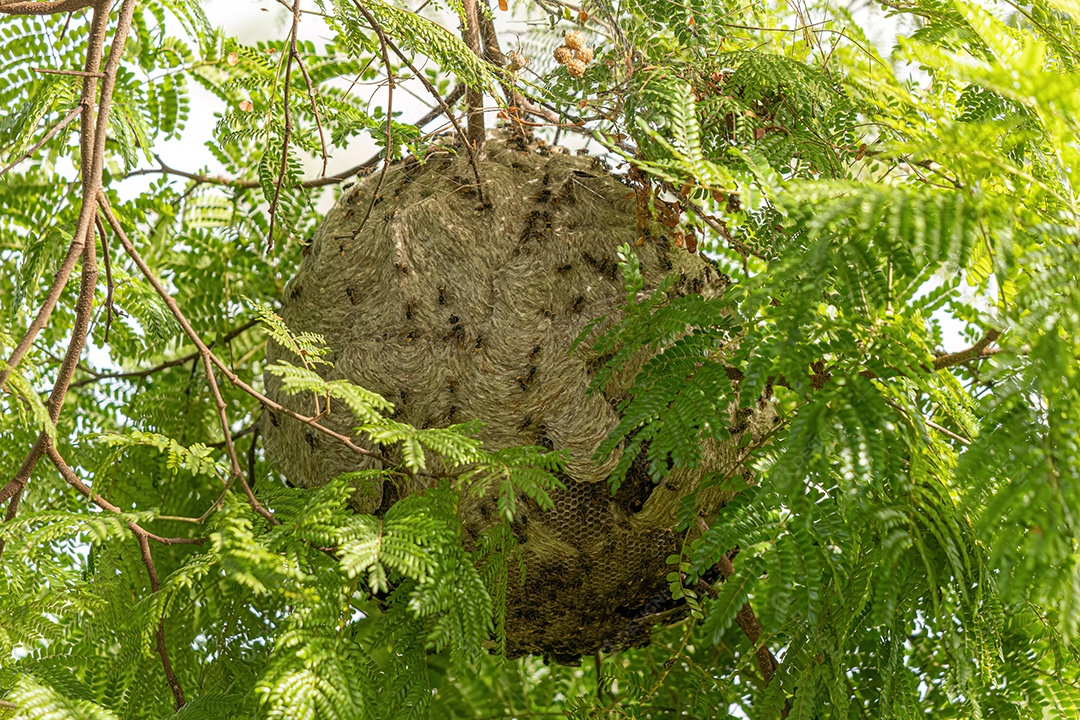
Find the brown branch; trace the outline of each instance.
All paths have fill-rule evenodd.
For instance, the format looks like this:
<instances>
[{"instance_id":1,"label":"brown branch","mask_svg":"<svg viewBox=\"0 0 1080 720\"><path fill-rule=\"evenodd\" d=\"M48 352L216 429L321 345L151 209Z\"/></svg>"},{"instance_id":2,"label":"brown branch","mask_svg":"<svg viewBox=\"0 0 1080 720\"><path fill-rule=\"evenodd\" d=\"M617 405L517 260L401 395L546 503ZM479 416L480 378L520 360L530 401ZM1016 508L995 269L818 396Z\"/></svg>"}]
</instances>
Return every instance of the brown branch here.
<instances>
[{"instance_id":1,"label":"brown branch","mask_svg":"<svg viewBox=\"0 0 1080 720\"><path fill-rule=\"evenodd\" d=\"M43 15L69 13L95 5L95 0L52 0L44 2L33 2L29 0L0 0L0 13L14 15Z\"/></svg>"},{"instance_id":2,"label":"brown branch","mask_svg":"<svg viewBox=\"0 0 1080 720\"><path fill-rule=\"evenodd\" d=\"M293 50L293 55L296 60L304 78L313 114L320 140L322 160L322 165L321 176L325 176L327 168L328 158L328 149L324 134L324 130L317 104L317 88L313 83L299 53ZM298 4L300 0L293 0Z\"/></svg>"},{"instance_id":3,"label":"brown branch","mask_svg":"<svg viewBox=\"0 0 1080 720\"><path fill-rule=\"evenodd\" d=\"M84 244L80 288L76 306L76 314L71 336L54 385L46 404L51 422L55 425L58 421L61 409L87 338L92 315L97 276L96 245L92 237ZM42 455L52 441L46 432L42 431L15 476L5 487L3 492L13 495L6 521L13 519L18 507L18 501Z\"/></svg>"},{"instance_id":4,"label":"brown branch","mask_svg":"<svg viewBox=\"0 0 1080 720\"><path fill-rule=\"evenodd\" d=\"M45 68L33 68L33 71L42 74L50 74L87 77L102 78L106 76L102 73L93 73L84 71L68 70Z\"/></svg>"},{"instance_id":5,"label":"brown branch","mask_svg":"<svg viewBox=\"0 0 1080 720\"><path fill-rule=\"evenodd\" d=\"M135 379L148 377L162 370L181 365L199 358L200 353L196 351L184 356L163 362L150 368L144 370L102 374L96 374L92 377L72 383L71 387L79 387L105 380L118 379ZM260 322L259 318L255 318L234 329L217 340L208 343L206 347L211 348L218 344L225 344Z\"/></svg>"},{"instance_id":6,"label":"brown branch","mask_svg":"<svg viewBox=\"0 0 1080 720\"><path fill-rule=\"evenodd\" d=\"M160 157L154 155L159 164L158 168L145 168L128 172L124 178L146 175L172 175L185 178L193 181L197 184L210 184L247 189L257 188L261 184L256 180L248 180L208 175L181 170L170 166L163 162ZM297 187L308 189L321 187L343 182L371 168L378 162L379 155L338 174L302 181Z\"/></svg>"},{"instance_id":7,"label":"brown branch","mask_svg":"<svg viewBox=\"0 0 1080 720\"><path fill-rule=\"evenodd\" d=\"M274 230L277 208L288 165L288 154L290 137L293 129L289 104L292 62L295 55L300 14L300 0L292 0L292 24L290 32L290 51L286 59L283 91L284 129L282 136L282 154L280 167L269 209L269 224L267 242L267 252L272 251L274 244Z\"/></svg>"},{"instance_id":8,"label":"brown branch","mask_svg":"<svg viewBox=\"0 0 1080 720\"><path fill-rule=\"evenodd\" d=\"M241 390L257 400L269 409L305 423L317 431L327 435L341 442L353 452L381 461L380 455L357 445L350 438L320 424L316 418L305 416L269 398L244 381L210 350L194 330L174 300L138 253L123 230L110 208L106 214L106 218L113 227L124 248L159 295L198 350L199 356L216 366L229 381ZM102 194L101 198L102 206L108 208L107 200ZM227 448L231 442L231 433L227 435ZM212 387L217 388L216 380L211 379ZM251 492L244 481L245 490Z\"/></svg>"},{"instance_id":9,"label":"brown branch","mask_svg":"<svg viewBox=\"0 0 1080 720\"><path fill-rule=\"evenodd\" d=\"M989 349L988 346L1000 338L1001 332L997 330L992 329L987 331L983 337L971 347L965 350L939 356L933 361L933 370L939 370L965 363L977 359L981 359L1001 351L997 349Z\"/></svg>"},{"instance_id":10,"label":"brown branch","mask_svg":"<svg viewBox=\"0 0 1080 720\"><path fill-rule=\"evenodd\" d=\"M209 348L198 335L180 309L176 302L153 273L134 247L116 216L109 205L104 193L99 193L99 203L107 221L120 241L125 250L160 296L198 350L202 360L209 387L215 403L229 461L231 475L239 481L253 510L273 525L280 523L257 499L243 476L232 435L226 411L227 407L217 382L214 370L214 364L223 365L213 355Z\"/></svg>"},{"instance_id":11,"label":"brown branch","mask_svg":"<svg viewBox=\"0 0 1080 720\"><path fill-rule=\"evenodd\" d=\"M124 515L123 510L96 493L77 476L52 442L47 440L45 448L45 453L67 483L85 497L103 510L116 515ZM177 545L200 545L207 542L208 538L163 537L147 531L133 521L125 519L125 523L134 533L143 533L149 539L166 546Z\"/></svg>"},{"instance_id":12,"label":"brown branch","mask_svg":"<svg viewBox=\"0 0 1080 720\"><path fill-rule=\"evenodd\" d=\"M191 180L198 184L210 184L248 189L257 188L261 184L256 180L246 180L195 173L174 168L163 162L159 155L154 157L160 165L156 168L144 168L127 173L123 178L145 175L173 175ZM335 175L309 179L299 183L298 187L309 189L340 183L371 170L380 162L383 153L377 153L360 164ZM448 108L461 99L465 92L465 86L459 84L447 95L445 101L448 107L437 106L414 123L418 128L422 128L438 117L452 111Z\"/></svg>"},{"instance_id":13,"label":"brown branch","mask_svg":"<svg viewBox=\"0 0 1080 720\"><path fill-rule=\"evenodd\" d=\"M486 135L483 101L483 92L469 85L466 93L467 113L467 138L471 147L478 156L482 153ZM463 0L463 6L465 13L462 35L464 41L477 57L483 59L484 53L481 47L479 14L477 0Z\"/></svg>"},{"instance_id":14,"label":"brown branch","mask_svg":"<svg viewBox=\"0 0 1080 720\"><path fill-rule=\"evenodd\" d=\"M357 0L353 1L375 31L379 41L380 49L386 71L388 83L388 93L385 132L385 144L383 162L378 180L366 209L365 213L353 235L354 239L361 232L370 216L375 203L378 199L391 160L392 150L392 115L393 97L395 86L394 76L388 53L389 40L381 26L364 6Z\"/></svg>"},{"instance_id":15,"label":"brown branch","mask_svg":"<svg viewBox=\"0 0 1080 720\"><path fill-rule=\"evenodd\" d=\"M147 569L152 592L160 591L160 583L149 547L149 541L153 540L165 545L174 545L183 544L196 545L205 543L208 538L165 538L149 532L128 519L125 523L137 539L141 552L143 562ZM102 509L114 514L123 514L121 509L98 495L77 476L51 442L47 442L46 451L50 459L66 482ZM185 703L183 690L172 668L165 644L163 619L160 619L157 630L156 649L161 658L166 678L174 697L174 706L178 711Z\"/></svg>"},{"instance_id":16,"label":"brown branch","mask_svg":"<svg viewBox=\"0 0 1080 720\"><path fill-rule=\"evenodd\" d=\"M252 427L252 438L248 448L247 459L247 465L249 484L254 488L255 480L255 475L257 455L257 447L259 435L259 426L257 421Z\"/></svg>"},{"instance_id":17,"label":"brown branch","mask_svg":"<svg viewBox=\"0 0 1080 720\"><path fill-rule=\"evenodd\" d=\"M183 690L172 667L165 641L164 630L164 617L159 619L156 631L156 650L160 657L167 681L174 698L174 708L178 711L186 704ZM147 535L144 531L135 533L140 549L142 560L147 570L152 592L157 593L160 589L160 582L150 549Z\"/></svg>"},{"instance_id":18,"label":"brown branch","mask_svg":"<svg viewBox=\"0 0 1080 720\"><path fill-rule=\"evenodd\" d=\"M0 170L0 176L2 176L24 160L30 157L60 131L69 125L83 110L85 106L81 103L73 108L60 122L49 130L42 138L23 154L8 165Z\"/></svg>"},{"instance_id":19,"label":"brown branch","mask_svg":"<svg viewBox=\"0 0 1080 720\"><path fill-rule=\"evenodd\" d=\"M736 614L736 621L740 628L753 645L757 646L761 635L761 626L749 602L745 602ZM779 663L776 658L766 646L762 645L756 648L755 657L766 686L770 683L779 667ZM717 565L722 578L726 582L735 572L729 555L722 555ZM715 600L718 596L718 592L715 587L703 580L699 580L697 585ZM780 718L787 718L792 708L790 700L786 700Z\"/></svg>"},{"instance_id":20,"label":"brown branch","mask_svg":"<svg viewBox=\"0 0 1080 720\"><path fill-rule=\"evenodd\" d=\"M9 505L5 514L5 522L9 522L16 517L25 485L14 486L14 492L10 499ZM2 556L6 543L4 539L0 537L0 556ZM8 485L14 485L14 481L10 481ZM8 488L5 485L5 490Z\"/></svg>"},{"instance_id":21,"label":"brown branch","mask_svg":"<svg viewBox=\"0 0 1080 720\"><path fill-rule=\"evenodd\" d=\"M415 66L393 41L386 37L377 21L358 0L353 0L367 20L381 37L385 39L387 45L412 72L436 101L462 141L477 183L477 190L479 198L483 202L482 182L477 163L477 154L469 142L467 136L454 115L448 103L429 80Z\"/></svg>"},{"instance_id":22,"label":"brown branch","mask_svg":"<svg viewBox=\"0 0 1080 720\"><path fill-rule=\"evenodd\" d=\"M491 17L490 4L488 0L484 0L487 11L479 13L479 28L483 53L483 58L500 68L505 65L505 58L501 50L496 29Z\"/></svg>"},{"instance_id":23,"label":"brown branch","mask_svg":"<svg viewBox=\"0 0 1080 720\"><path fill-rule=\"evenodd\" d=\"M0 367L0 388L29 350L40 331L45 328L84 248L96 210L96 195L101 182L104 153L104 132L106 127L121 47L129 29L133 2L127 0L112 44L113 50L105 72L112 75L105 78L98 107L98 118L91 110L97 94L97 78L89 77L84 79L79 103L83 108L80 123L80 149L82 185L82 200L78 222L67 252L35 317L10 356L6 366ZM85 70L90 73L97 73L100 66L108 23L110 4L108 0L96 0L89 36ZM102 134L99 153L95 137L97 128L103 116L106 124L101 126ZM7 8L22 5L53 5L57 3L8 3ZM65 12L71 8L63 7L48 12ZM24 12L18 14L46 14L42 13Z\"/></svg>"},{"instance_id":24,"label":"brown branch","mask_svg":"<svg viewBox=\"0 0 1080 720\"><path fill-rule=\"evenodd\" d=\"M95 214L95 223L102 245L104 266L106 275L106 298L104 303L106 311L106 318L103 342L108 343L109 334L114 311L114 300L115 284L112 276L111 267L111 262L107 238L107 234L103 225L99 214Z\"/></svg>"},{"instance_id":25,"label":"brown branch","mask_svg":"<svg viewBox=\"0 0 1080 720\"><path fill-rule=\"evenodd\" d=\"M47 403L47 409L54 425L57 420L87 338L92 315L97 278L96 244L93 237L93 222L96 215L96 198L87 193L100 193L105 151L105 139L115 80L134 11L135 0L124 0L105 69L98 109L97 123L93 123L93 113L84 111L81 142L82 150L83 195L79 221L74 238L68 249L69 257L77 249L82 261L80 290L76 305L76 314L69 344ZM74 267L73 259L65 277L57 275L46 301L0 377L0 387L22 357L15 358L21 348L24 354L36 335L47 323L53 308ZM89 71L95 72L100 62L110 4L109 0L100 0L95 6L86 65ZM52 443L43 430L11 483L17 487L16 495L20 496L43 453ZM86 78L80 103L88 109L93 98L96 80ZM14 501L8 511L13 512L18 506Z\"/></svg>"}]
</instances>

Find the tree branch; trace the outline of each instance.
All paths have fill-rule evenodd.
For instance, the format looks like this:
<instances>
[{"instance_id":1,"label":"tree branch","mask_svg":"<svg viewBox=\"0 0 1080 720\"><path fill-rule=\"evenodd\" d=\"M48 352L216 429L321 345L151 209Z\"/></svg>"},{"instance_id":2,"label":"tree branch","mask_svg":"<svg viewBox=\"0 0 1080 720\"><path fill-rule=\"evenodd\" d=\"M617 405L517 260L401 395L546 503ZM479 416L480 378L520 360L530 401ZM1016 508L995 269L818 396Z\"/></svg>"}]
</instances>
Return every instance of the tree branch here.
<instances>
[{"instance_id":1,"label":"tree branch","mask_svg":"<svg viewBox=\"0 0 1080 720\"><path fill-rule=\"evenodd\" d=\"M282 153L279 171L269 209L269 222L267 242L267 251L272 250L274 245L274 229L277 209L284 180L287 172L289 143L293 128L289 104L292 62L296 53L296 48L300 10L300 0L292 0L292 23L289 37L290 41L290 50L286 58L286 63L283 87L283 97L284 127L282 135Z\"/></svg>"},{"instance_id":2,"label":"tree branch","mask_svg":"<svg viewBox=\"0 0 1080 720\"><path fill-rule=\"evenodd\" d=\"M82 112L85 107L81 102L75 106L58 124L54 126L36 143L29 149L19 157L14 160L7 166L0 170L1 177L24 160L30 157L42 147L53 137L68 125Z\"/></svg>"},{"instance_id":3,"label":"tree branch","mask_svg":"<svg viewBox=\"0 0 1080 720\"><path fill-rule=\"evenodd\" d=\"M144 564L148 572L152 592L159 592L160 583L149 547L149 541L153 540L165 545L174 545L183 544L196 545L205 543L207 538L166 538L150 533L133 521L125 521L128 527L137 539ZM84 483L74 472L51 442L47 442L46 451L50 459L67 483L104 510L116 514L122 514L120 508L102 498ZM164 639L164 627L162 618L157 627L156 650L161 658L167 680L174 697L174 706L178 711L185 703L183 690L171 666Z\"/></svg>"},{"instance_id":4,"label":"tree branch","mask_svg":"<svg viewBox=\"0 0 1080 720\"><path fill-rule=\"evenodd\" d=\"M484 198L481 178L476 161L477 153L470 143L466 134L458 122L448 104L431 82L415 66L408 58L384 32L381 26L374 17L359 0L352 0L366 20L390 49L413 73L437 102L451 124L464 144L477 184L478 195L482 203Z\"/></svg>"},{"instance_id":5,"label":"tree branch","mask_svg":"<svg viewBox=\"0 0 1080 720\"><path fill-rule=\"evenodd\" d=\"M103 79L101 97L97 105L98 117L91 111L97 92L97 78L88 76L84 79L79 104L84 109L81 113L80 144L82 187L82 202L77 227L64 259L36 316L11 354L6 366L0 367L0 388L29 350L40 331L45 328L84 248L96 209L96 195L100 186L104 156L104 133L107 123L116 70L130 24L134 0L126 0L113 41L110 59L105 72L112 75ZM88 38L88 48L84 69L89 73L97 73L100 67L109 15L110 0L95 0L94 11ZM63 0L52 3L10 3L0 9L25 5L42 6L63 4ZM103 118L100 156L94 133ZM18 14L46 14L77 9L65 7L43 13L25 12Z\"/></svg>"},{"instance_id":6,"label":"tree branch","mask_svg":"<svg viewBox=\"0 0 1080 720\"><path fill-rule=\"evenodd\" d=\"M225 366L212 353L193 328L173 298L146 264L126 234L121 224L109 205L104 193L99 193L99 203L107 221L120 241L125 250L157 292L179 323L186 334L196 346L202 359L205 373L216 406L225 444L226 452L230 462L230 474L239 481L253 510L273 525L280 524L273 514L262 505L255 496L243 475L233 439L226 411L227 406L223 398L215 376L214 365Z\"/></svg>"},{"instance_id":7,"label":"tree branch","mask_svg":"<svg viewBox=\"0 0 1080 720\"><path fill-rule=\"evenodd\" d=\"M367 206L365 213L353 235L354 239L365 226L375 203L378 199L392 155L392 118L393 96L395 85L393 71L389 58L388 49L389 41L382 28L371 14L358 0L353 1L375 31L378 37L380 50L386 70L388 85L388 90L385 131L385 145L383 161L379 177L371 198Z\"/></svg>"},{"instance_id":8,"label":"tree branch","mask_svg":"<svg viewBox=\"0 0 1080 720\"><path fill-rule=\"evenodd\" d=\"M154 155L159 165L155 168L144 168L127 173L124 178L146 175L172 175L185 178L200 184L210 184L248 189L260 187L258 180L247 180L194 173L169 166L159 156ZM360 164L335 175L309 179L299 183L298 187L309 189L340 183L371 170L380 162L383 153L377 153ZM414 123L418 128L422 128L441 115L451 112L450 107L466 93L464 85L459 84L445 97L446 109L438 105Z\"/></svg>"},{"instance_id":9,"label":"tree branch","mask_svg":"<svg viewBox=\"0 0 1080 720\"><path fill-rule=\"evenodd\" d=\"M156 650L160 657L167 681L174 698L174 708L178 711L186 704L183 690L172 667L165 641L164 632L164 617L158 620L156 631ZM148 534L144 531L135 533L140 549L141 556L149 577L152 592L157 593L160 589L160 582L149 546Z\"/></svg>"},{"instance_id":10,"label":"tree branch","mask_svg":"<svg viewBox=\"0 0 1080 720\"><path fill-rule=\"evenodd\" d=\"M933 361L933 370L939 370L993 355L1001 351L997 349L988 349L989 345L1000 338L1001 332L997 330L992 329L987 331L983 337L971 347L965 350L939 356Z\"/></svg>"},{"instance_id":11,"label":"tree branch","mask_svg":"<svg viewBox=\"0 0 1080 720\"><path fill-rule=\"evenodd\" d=\"M162 370L181 365L199 358L200 353L196 351L181 357L166 361L147 369L143 370L101 374L72 383L71 387L79 387L110 379L135 379L148 377ZM206 347L211 348L218 344L226 344L247 330L255 326L261 321L257 318L253 318L242 325L232 330L217 340L208 343Z\"/></svg>"},{"instance_id":12,"label":"tree branch","mask_svg":"<svg viewBox=\"0 0 1080 720\"><path fill-rule=\"evenodd\" d=\"M44 2L34 2L27 0L0 0L0 13L14 15L44 15L74 12L94 5L96 0L52 0Z\"/></svg>"},{"instance_id":13,"label":"tree branch","mask_svg":"<svg viewBox=\"0 0 1080 720\"><path fill-rule=\"evenodd\" d=\"M483 106L483 94L481 90L469 86L466 92L467 114L467 136L469 144L478 156L482 153L486 135L485 122ZM484 53L481 47L479 14L477 0L463 0L465 15L462 31L463 40L478 58L484 59Z\"/></svg>"},{"instance_id":14,"label":"tree branch","mask_svg":"<svg viewBox=\"0 0 1080 720\"><path fill-rule=\"evenodd\" d=\"M106 216L116 232L125 250L158 293L188 336L199 350L199 355L216 366L229 381L241 390L257 400L269 409L304 423L316 430L341 442L353 452L383 462L380 455L358 445L350 438L320 424L316 418L305 416L269 398L241 379L219 358L211 351L194 330L174 300L138 253L124 232L110 209ZM102 195L101 200L104 207L108 207L106 199ZM244 481L245 492L250 493L250 489ZM226 436L231 443L231 432ZM217 380L212 380L215 389ZM249 499L253 499L253 495L249 495Z\"/></svg>"}]
</instances>

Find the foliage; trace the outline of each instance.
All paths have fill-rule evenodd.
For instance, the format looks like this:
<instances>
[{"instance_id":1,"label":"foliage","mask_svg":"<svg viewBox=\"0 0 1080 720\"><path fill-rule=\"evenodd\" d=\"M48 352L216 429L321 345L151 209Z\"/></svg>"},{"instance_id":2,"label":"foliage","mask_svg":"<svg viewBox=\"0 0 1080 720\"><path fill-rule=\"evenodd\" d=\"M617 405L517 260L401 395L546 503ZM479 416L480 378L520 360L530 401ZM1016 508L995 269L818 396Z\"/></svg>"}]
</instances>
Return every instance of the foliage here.
<instances>
[{"instance_id":1,"label":"foliage","mask_svg":"<svg viewBox=\"0 0 1080 720\"><path fill-rule=\"evenodd\" d=\"M1080 184L1080 6L1066 0L969 4L963 0L882 0L896 45L867 37L883 18L815 4L587 0L580 11L550 0L513 8L536 19L519 48L533 63L518 74L474 56L454 25L469 3L410 4L392 0L303 3L305 22L324 17L327 40L244 43L211 27L196 0L139 0L116 73L102 167L104 196L164 293L106 228L89 234L100 269L88 346L65 397L49 399L78 321L78 282L67 283L22 362L7 364L0 403L0 481L8 517L0 525L0 718L183 718L790 717L1080 717L1080 219L1076 187ZM642 450L654 480L702 461L701 443L743 436L738 460L703 483L736 493L717 518L698 518L692 494L680 509L682 551L670 557L672 594L693 612L653 633L653 644L572 668L504 657L507 588L525 573L512 531L520 494L547 509L566 457L537 448L484 449L470 424L418 429L393 420L392 403L370 391L317 373L331 361L321 337L287 328L273 309L338 183L410 152L421 156L430 139L386 94L362 95L356 85L393 79L395 84L447 96L458 82L522 98L513 112L589 136L626 170L641 218L664 224L681 247L704 252L731 281L721 298L682 294L676 278L645 292L632 246L622 249L627 304L580 339L604 359L597 387L646 356L599 457L618 456L613 492ZM81 70L93 36L90 10L26 16L0 1L0 168L0 288L0 344L7 359L39 311L76 235L87 166L75 110L86 77L37 70ZM317 489L289 488L258 448L259 390L266 369L290 390L349 407L357 423L348 440L400 445L401 465L343 476ZM338 178L307 178L302 164L368 138L382 155ZM468 493L495 492L501 523L466 547L457 510ZM408 482L426 488L377 515L354 514L348 499L374 485ZM206 143L218 167L173 169L155 154L172 139ZM570 29L583 31L596 55L578 78L549 56ZM220 103L212 138L190 136L198 90ZM11 484L34 444L55 449L23 485ZM744 434L750 407L774 408L776 426ZM264 367L268 339L291 349L300 363ZM758 649L778 661L771 677ZM107 33L122 25L113 7Z\"/></svg>"}]
</instances>

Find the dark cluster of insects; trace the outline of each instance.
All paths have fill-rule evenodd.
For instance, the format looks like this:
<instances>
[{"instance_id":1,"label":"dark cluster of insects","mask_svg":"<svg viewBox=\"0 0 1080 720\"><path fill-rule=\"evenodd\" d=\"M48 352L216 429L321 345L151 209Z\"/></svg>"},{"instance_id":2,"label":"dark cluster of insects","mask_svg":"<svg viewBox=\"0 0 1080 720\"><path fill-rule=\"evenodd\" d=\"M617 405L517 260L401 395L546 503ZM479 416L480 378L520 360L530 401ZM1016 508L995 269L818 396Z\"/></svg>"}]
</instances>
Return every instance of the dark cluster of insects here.
<instances>
[{"instance_id":1,"label":"dark cluster of insects","mask_svg":"<svg viewBox=\"0 0 1080 720\"><path fill-rule=\"evenodd\" d=\"M520 237L522 243L538 240L542 240L546 234L552 232L552 219L550 215L547 211L537 210L532 210L525 215L523 228Z\"/></svg>"},{"instance_id":2,"label":"dark cluster of insects","mask_svg":"<svg viewBox=\"0 0 1080 720\"><path fill-rule=\"evenodd\" d=\"M517 376L516 381L522 391L527 391L535 379L538 370L537 366L533 365L528 368L528 370L522 375Z\"/></svg>"},{"instance_id":3,"label":"dark cluster of insects","mask_svg":"<svg viewBox=\"0 0 1080 720\"><path fill-rule=\"evenodd\" d=\"M607 256L598 259L587 251L583 251L581 255L582 259L592 268L600 274L613 281L617 279L618 267L617 263Z\"/></svg>"}]
</instances>

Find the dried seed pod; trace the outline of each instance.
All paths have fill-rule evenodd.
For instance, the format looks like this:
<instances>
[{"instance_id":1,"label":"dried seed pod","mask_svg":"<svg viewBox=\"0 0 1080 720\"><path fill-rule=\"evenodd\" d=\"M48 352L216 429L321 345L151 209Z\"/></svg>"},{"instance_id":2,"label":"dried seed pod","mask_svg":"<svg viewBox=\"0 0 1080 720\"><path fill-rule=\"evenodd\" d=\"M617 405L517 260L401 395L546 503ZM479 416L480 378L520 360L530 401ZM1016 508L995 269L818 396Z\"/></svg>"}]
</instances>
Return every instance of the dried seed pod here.
<instances>
[{"instance_id":1,"label":"dried seed pod","mask_svg":"<svg viewBox=\"0 0 1080 720\"><path fill-rule=\"evenodd\" d=\"M566 64L573 59L573 51L568 46L560 46L555 49L553 54L556 61L561 64Z\"/></svg>"},{"instance_id":2,"label":"dried seed pod","mask_svg":"<svg viewBox=\"0 0 1080 720\"><path fill-rule=\"evenodd\" d=\"M590 63L593 60L594 54L592 49L588 47L584 47L574 52L576 58L586 64Z\"/></svg>"},{"instance_id":3,"label":"dried seed pod","mask_svg":"<svg viewBox=\"0 0 1080 720\"><path fill-rule=\"evenodd\" d=\"M519 52L514 51L507 54L507 69L511 72L515 73L527 67L529 63L529 59Z\"/></svg>"},{"instance_id":4,"label":"dried seed pod","mask_svg":"<svg viewBox=\"0 0 1080 720\"><path fill-rule=\"evenodd\" d=\"M586 64L577 58L573 58L565 64L569 72L572 77L579 78L584 75L586 68Z\"/></svg>"},{"instance_id":5,"label":"dried seed pod","mask_svg":"<svg viewBox=\"0 0 1080 720\"><path fill-rule=\"evenodd\" d=\"M564 41L565 46L566 46L573 50L582 50L585 46L585 37L580 31L572 30L566 34Z\"/></svg>"}]
</instances>

